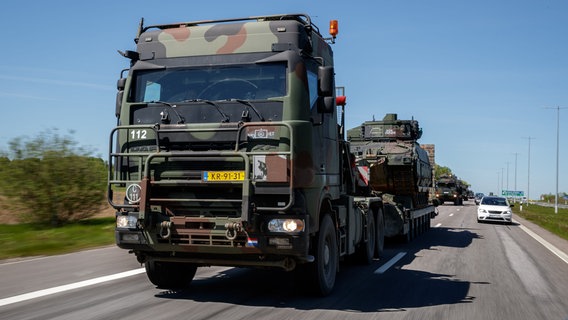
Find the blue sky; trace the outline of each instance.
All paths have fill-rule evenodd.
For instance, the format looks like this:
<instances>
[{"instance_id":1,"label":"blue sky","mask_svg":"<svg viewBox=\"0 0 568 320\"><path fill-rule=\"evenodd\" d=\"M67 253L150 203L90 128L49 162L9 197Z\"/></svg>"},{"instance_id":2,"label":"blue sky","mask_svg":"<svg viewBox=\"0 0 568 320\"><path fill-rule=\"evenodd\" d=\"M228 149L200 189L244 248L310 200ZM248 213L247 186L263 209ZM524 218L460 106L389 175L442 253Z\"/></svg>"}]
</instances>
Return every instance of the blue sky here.
<instances>
[{"instance_id":1,"label":"blue sky","mask_svg":"<svg viewBox=\"0 0 568 320\"><path fill-rule=\"evenodd\" d=\"M0 149L7 149L7 142L21 136L33 137L45 130L56 128L63 134L73 131L73 137L81 145L94 149L96 154L106 158L109 134L115 123L114 112L116 81L128 62L116 50L134 49L134 39L141 16L149 24L285 13L307 13L324 33L330 19L339 19L339 35L334 48L338 86L345 86L347 98L347 127L352 128L373 117L380 119L387 113L397 113L400 119L417 119L424 131L420 144L436 144L436 163L449 168L479 192L496 192L499 188L528 191L529 173L529 140L530 144L530 198L556 191L556 108L568 108L568 1L562 0L469 0L277 1L256 0L234 1L163 1L75 1L53 0L49 1L7 0L0 12L0 26L4 34L0 48ZM560 109L560 149L559 192L568 192L568 109Z\"/></svg>"}]
</instances>

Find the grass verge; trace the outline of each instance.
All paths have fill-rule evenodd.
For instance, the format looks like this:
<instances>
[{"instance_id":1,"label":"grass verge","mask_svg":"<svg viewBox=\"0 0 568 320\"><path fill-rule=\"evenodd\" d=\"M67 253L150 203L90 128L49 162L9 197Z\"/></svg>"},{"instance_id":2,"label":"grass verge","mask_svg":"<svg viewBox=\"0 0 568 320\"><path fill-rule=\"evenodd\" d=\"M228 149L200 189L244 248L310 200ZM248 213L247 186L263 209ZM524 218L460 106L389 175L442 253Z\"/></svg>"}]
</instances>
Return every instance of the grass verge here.
<instances>
[{"instance_id":1,"label":"grass verge","mask_svg":"<svg viewBox=\"0 0 568 320\"><path fill-rule=\"evenodd\" d=\"M0 224L0 259L59 254L67 253L89 248L115 244L114 235L115 220L114 217L106 217L89 219L57 228L51 228L43 227L27 224Z\"/></svg>"},{"instance_id":2,"label":"grass verge","mask_svg":"<svg viewBox=\"0 0 568 320\"><path fill-rule=\"evenodd\" d=\"M520 211L520 207L517 203L513 208L513 212L523 218L534 223L555 234L567 240L568 240L568 209L559 208L557 214L556 214L553 207L546 207L538 205L526 205L522 206L522 211Z\"/></svg>"}]
</instances>

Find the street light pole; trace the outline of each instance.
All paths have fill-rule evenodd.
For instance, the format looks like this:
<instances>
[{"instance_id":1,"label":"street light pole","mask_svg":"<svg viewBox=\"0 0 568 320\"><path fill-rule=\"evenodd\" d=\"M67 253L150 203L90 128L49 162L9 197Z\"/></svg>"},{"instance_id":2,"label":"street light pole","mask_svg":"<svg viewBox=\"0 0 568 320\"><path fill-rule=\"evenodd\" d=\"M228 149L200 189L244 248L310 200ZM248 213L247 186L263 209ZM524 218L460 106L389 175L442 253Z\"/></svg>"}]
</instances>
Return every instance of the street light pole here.
<instances>
[{"instance_id":1,"label":"street light pole","mask_svg":"<svg viewBox=\"0 0 568 320\"><path fill-rule=\"evenodd\" d=\"M517 159L518 153L514 153L515 157L515 163L514 180L514 186L516 192L517 190Z\"/></svg>"},{"instance_id":2,"label":"street light pole","mask_svg":"<svg viewBox=\"0 0 568 320\"><path fill-rule=\"evenodd\" d=\"M497 175L497 195L499 194L500 184L500 173L498 170Z\"/></svg>"},{"instance_id":3,"label":"street light pole","mask_svg":"<svg viewBox=\"0 0 568 320\"><path fill-rule=\"evenodd\" d=\"M526 137L527 140L528 138L528 170L527 189L527 206L529 205L530 201L530 164L531 146L531 140L536 138L530 137Z\"/></svg>"},{"instance_id":4,"label":"street light pole","mask_svg":"<svg viewBox=\"0 0 568 320\"><path fill-rule=\"evenodd\" d=\"M554 108L552 107L547 107L547 109L556 109L557 111L557 126L556 157L556 180L555 199L555 214L559 213L558 212L558 195L559 173L559 123L560 109L565 109L565 107L562 107L558 106Z\"/></svg>"},{"instance_id":5,"label":"street light pole","mask_svg":"<svg viewBox=\"0 0 568 320\"><path fill-rule=\"evenodd\" d=\"M504 184L503 179L504 181L504 168L501 168L501 195L503 195Z\"/></svg>"},{"instance_id":6,"label":"street light pole","mask_svg":"<svg viewBox=\"0 0 568 320\"><path fill-rule=\"evenodd\" d=\"M507 168L506 183L506 190L510 190L509 187L509 163L507 160L506 165L507 163Z\"/></svg>"}]
</instances>

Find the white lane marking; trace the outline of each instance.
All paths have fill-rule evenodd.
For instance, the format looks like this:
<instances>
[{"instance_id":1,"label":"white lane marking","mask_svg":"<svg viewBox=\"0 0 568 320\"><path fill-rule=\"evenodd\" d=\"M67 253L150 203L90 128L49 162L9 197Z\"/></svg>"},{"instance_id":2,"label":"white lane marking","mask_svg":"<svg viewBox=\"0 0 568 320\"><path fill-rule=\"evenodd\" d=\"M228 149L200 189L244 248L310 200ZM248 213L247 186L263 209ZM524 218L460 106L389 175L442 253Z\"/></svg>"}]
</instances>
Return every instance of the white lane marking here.
<instances>
[{"instance_id":1,"label":"white lane marking","mask_svg":"<svg viewBox=\"0 0 568 320\"><path fill-rule=\"evenodd\" d=\"M385 272L397 262L401 259L406 255L406 252L400 252L394 257L382 266L373 272L376 274L381 274Z\"/></svg>"},{"instance_id":2,"label":"white lane marking","mask_svg":"<svg viewBox=\"0 0 568 320\"><path fill-rule=\"evenodd\" d=\"M452 213L448 215L451 217L454 216L454 213Z\"/></svg>"},{"instance_id":3,"label":"white lane marking","mask_svg":"<svg viewBox=\"0 0 568 320\"><path fill-rule=\"evenodd\" d=\"M546 248L557 256L566 263L568 264L568 255L550 243L545 240L541 237L526 227L521 224L517 221L513 220L514 222L519 223L520 228L533 238L540 243Z\"/></svg>"},{"instance_id":4,"label":"white lane marking","mask_svg":"<svg viewBox=\"0 0 568 320\"><path fill-rule=\"evenodd\" d=\"M139 274L145 272L145 267L137 269L110 275L82 281L65 285L55 287L37 291L23 294L7 298L0 299L0 306L3 306L36 298L84 287L119 279L128 277Z\"/></svg>"},{"instance_id":5,"label":"white lane marking","mask_svg":"<svg viewBox=\"0 0 568 320\"><path fill-rule=\"evenodd\" d=\"M442 224L443 223L439 223L437 224L433 227L437 228L441 226Z\"/></svg>"}]
</instances>

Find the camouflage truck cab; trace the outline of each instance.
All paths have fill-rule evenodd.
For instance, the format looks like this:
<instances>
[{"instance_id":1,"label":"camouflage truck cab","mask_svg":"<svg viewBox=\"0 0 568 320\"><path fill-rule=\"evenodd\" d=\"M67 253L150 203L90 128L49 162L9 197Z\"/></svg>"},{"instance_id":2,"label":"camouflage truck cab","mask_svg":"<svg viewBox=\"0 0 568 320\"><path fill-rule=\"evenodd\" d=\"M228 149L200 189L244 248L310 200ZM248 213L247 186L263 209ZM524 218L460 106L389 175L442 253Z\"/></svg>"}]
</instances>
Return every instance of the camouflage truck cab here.
<instances>
[{"instance_id":1,"label":"camouflage truck cab","mask_svg":"<svg viewBox=\"0 0 568 320\"><path fill-rule=\"evenodd\" d=\"M441 205L445 202L453 202L454 205L463 205L464 195L467 188L460 179L453 175L442 175L437 179L436 184L436 197Z\"/></svg>"},{"instance_id":2,"label":"camouflage truck cab","mask_svg":"<svg viewBox=\"0 0 568 320\"><path fill-rule=\"evenodd\" d=\"M118 125L111 133L109 188L109 201L117 210L116 241L119 247L131 250L145 266L150 280L160 287L182 286L193 277L196 267L214 265L278 268L288 270L318 259L313 243L319 233L324 214L332 214L332 228L346 210L336 210L337 205L345 206L345 174L341 167L341 154L336 111L332 49L307 15L291 14L210 21L198 21L149 26L140 25L136 51L120 52L131 61L119 80L116 113ZM125 187L126 199L113 195L113 191ZM320 292L328 294L334 284L329 281ZM319 272L336 273L316 263Z\"/></svg>"}]
</instances>

